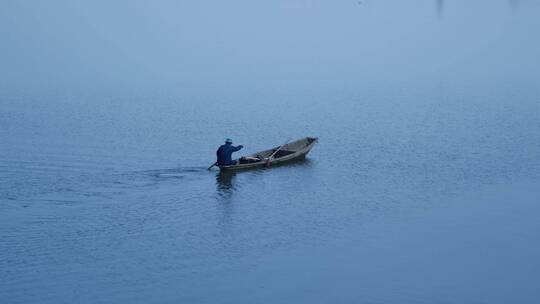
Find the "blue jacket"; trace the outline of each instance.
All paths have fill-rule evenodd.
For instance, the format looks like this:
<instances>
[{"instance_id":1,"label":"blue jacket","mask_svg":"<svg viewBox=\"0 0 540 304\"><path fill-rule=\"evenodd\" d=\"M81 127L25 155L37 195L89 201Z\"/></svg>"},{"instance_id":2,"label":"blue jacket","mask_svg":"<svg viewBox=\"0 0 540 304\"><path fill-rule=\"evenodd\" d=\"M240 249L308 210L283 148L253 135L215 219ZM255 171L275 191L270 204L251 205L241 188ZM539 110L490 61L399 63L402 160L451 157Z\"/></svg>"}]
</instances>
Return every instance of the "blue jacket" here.
<instances>
[{"instance_id":1,"label":"blue jacket","mask_svg":"<svg viewBox=\"0 0 540 304\"><path fill-rule=\"evenodd\" d=\"M236 147L229 143L227 143L221 146L220 146L216 153L218 166L219 165L231 165L235 163L232 160L232 153L238 151L244 147L242 145L236 146Z\"/></svg>"}]
</instances>

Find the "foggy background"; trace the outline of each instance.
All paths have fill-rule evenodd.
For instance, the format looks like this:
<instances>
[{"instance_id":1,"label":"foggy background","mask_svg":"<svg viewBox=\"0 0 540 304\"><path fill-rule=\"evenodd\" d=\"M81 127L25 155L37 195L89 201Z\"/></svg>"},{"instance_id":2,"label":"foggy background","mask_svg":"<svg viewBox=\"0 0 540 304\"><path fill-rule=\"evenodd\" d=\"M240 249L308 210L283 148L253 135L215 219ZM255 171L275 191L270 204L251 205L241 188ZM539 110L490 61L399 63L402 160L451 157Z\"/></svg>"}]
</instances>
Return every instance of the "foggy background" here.
<instances>
[{"instance_id":1,"label":"foggy background","mask_svg":"<svg viewBox=\"0 0 540 304\"><path fill-rule=\"evenodd\" d=\"M539 78L540 43L535 29L540 28L537 1L468 1L418 0L310 1L306 0L268 1L24 1L4 0L0 4L0 84L3 91L16 90L23 91L74 90L93 91L166 90L186 93L228 89L249 91L348 88L415 81L427 82L481 82L503 83L509 80L530 81Z\"/></svg>"}]
</instances>

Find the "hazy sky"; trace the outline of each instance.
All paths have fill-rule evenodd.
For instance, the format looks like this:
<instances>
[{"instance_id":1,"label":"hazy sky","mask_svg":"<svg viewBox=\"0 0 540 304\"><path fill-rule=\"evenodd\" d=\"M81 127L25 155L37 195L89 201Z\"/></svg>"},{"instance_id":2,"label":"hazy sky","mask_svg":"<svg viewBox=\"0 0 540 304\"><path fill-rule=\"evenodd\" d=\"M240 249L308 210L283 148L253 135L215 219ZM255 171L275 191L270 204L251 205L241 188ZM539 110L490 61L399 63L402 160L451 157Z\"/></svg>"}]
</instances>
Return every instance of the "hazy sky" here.
<instances>
[{"instance_id":1,"label":"hazy sky","mask_svg":"<svg viewBox=\"0 0 540 304\"><path fill-rule=\"evenodd\" d=\"M78 87L88 89L119 86L130 87L190 87L202 90L207 87L322 86L352 85L444 77L455 78L457 74L476 79L491 77L529 78L539 75L539 53L540 6L534 1L511 1L503 0L453 1L427 0L400 1L395 0L335 1L316 0L240 1L84 1L62 0L36 1L2 0L0 4L0 80L3 88L55 88Z\"/></svg>"}]
</instances>

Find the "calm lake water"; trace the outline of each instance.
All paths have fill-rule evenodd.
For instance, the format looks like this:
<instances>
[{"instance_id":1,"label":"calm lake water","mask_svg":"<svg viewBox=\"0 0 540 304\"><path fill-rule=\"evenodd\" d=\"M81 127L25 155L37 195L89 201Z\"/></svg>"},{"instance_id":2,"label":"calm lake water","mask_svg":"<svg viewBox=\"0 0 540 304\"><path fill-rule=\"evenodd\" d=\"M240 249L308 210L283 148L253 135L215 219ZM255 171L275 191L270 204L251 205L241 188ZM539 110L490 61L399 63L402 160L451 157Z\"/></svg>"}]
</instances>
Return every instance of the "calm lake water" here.
<instances>
[{"instance_id":1,"label":"calm lake water","mask_svg":"<svg viewBox=\"0 0 540 304\"><path fill-rule=\"evenodd\" d=\"M540 297L540 224L536 223L540 209L540 69L538 36L540 7L532 1L467 2L463 1L418 1L411 3L364 1L345 5L305 1L285 8L285 23L308 14L310 22L336 16L330 32L312 33L307 25L293 30L312 34L305 41L315 54L303 53L297 45L291 56L306 59L297 70L295 63L269 56L268 75L256 68L220 66L216 69L245 75L221 82L195 74L194 85L108 88L12 87L0 92L0 297L2 303L415 303L532 303ZM317 136L321 140L305 161L272 169L229 174L205 170L214 161L215 151L227 136L246 147L239 155L264 149L304 136ZM303 78L302 65L313 67ZM397 19L386 29L383 23ZM274 59L283 65L273 68Z\"/></svg>"}]
</instances>

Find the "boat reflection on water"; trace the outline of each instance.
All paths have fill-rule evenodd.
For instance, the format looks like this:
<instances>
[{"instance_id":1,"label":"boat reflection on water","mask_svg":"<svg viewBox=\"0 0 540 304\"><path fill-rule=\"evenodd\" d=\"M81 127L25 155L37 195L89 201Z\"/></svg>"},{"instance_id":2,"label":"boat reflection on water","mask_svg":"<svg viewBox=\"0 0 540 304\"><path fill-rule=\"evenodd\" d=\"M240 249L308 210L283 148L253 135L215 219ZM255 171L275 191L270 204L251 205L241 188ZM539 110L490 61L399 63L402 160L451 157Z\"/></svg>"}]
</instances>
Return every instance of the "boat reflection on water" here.
<instances>
[{"instance_id":1,"label":"boat reflection on water","mask_svg":"<svg viewBox=\"0 0 540 304\"><path fill-rule=\"evenodd\" d=\"M222 170L216 173L216 186L218 195L224 198L228 198L238 189L238 185L235 184L236 176L238 174L251 174L252 178L263 173L271 171L271 169L279 167L290 167L286 169L296 170L293 168L298 166L305 167L310 167L313 163L307 158L302 158L300 159L281 164L274 165L269 168L259 168L248 170L230 171L226 171Z\"/></svg>"}]
</instances>

